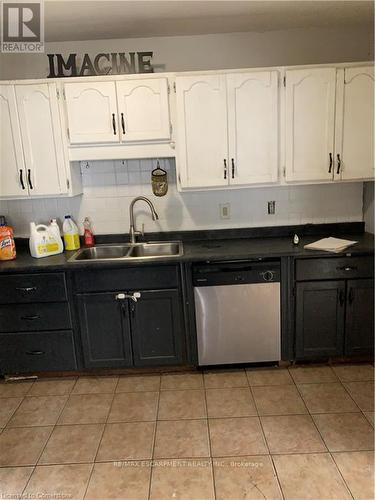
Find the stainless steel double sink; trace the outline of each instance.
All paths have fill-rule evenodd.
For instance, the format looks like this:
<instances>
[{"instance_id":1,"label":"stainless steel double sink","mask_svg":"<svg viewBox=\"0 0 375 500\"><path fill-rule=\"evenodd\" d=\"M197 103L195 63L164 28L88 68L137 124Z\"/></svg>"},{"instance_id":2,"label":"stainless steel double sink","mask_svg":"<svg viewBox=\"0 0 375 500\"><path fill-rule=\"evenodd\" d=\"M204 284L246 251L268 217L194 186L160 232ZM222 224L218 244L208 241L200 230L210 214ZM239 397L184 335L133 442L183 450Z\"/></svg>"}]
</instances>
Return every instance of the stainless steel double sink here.
<instances>
[{"instance_id":1,"label":"stainless steel double sink","mask_svg":"<svg viewBox=\"0 0 375 500\"><path fill-rule=\"evenodd\" d=\"M124 260L132 260L134 259L143 260L163 258L183 256L183 246L181 241L172 241L170 242L162 242L132 243L108 245L97 245L93 247L79 249L69 260L69 262L93 261Z\"/></svg>"}]
</instances>

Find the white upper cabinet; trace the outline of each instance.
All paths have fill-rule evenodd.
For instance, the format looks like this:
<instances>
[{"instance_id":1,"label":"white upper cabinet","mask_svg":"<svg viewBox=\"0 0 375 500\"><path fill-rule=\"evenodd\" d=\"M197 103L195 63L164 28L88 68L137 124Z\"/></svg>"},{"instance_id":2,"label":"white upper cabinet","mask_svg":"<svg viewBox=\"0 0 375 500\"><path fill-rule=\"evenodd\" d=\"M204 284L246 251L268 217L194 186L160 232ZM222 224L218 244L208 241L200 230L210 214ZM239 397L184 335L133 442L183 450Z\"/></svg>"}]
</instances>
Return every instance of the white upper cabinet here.
<instances>
[{"instance_id":1,"label":"white upper cabinet","mask_svg":"<svg viewBox=\"0 0 375 500\"><path fill-rule=\"evenodd\" d=\"M141 141L166 140L170 139L170 125L168 95L168 82L166 78L135 79L120 81L116 81L119 124L121 142Z\"/></svg>"},{"instance_id":2,"label":"white upper cabinet","mask_svg":"<svg viewBox=\"0 0 375 500\"><path fill-rule=\"evenodd\" d=\"M89 81L91 82L66 83L64 87L67 111L70 144L109 143L118 143L120 138L118 124L116 96L116 87L113 81L106 82L102 81Z\"/></svg>"},{"instance_id":3,"label":"white upper cabinet","mask_svg":"<svg viewBox=\"0 0 375 500\"><path fill-rule=\"evenodd\" d=\"M16 99L13 85L0 85L0 197L9 196L16 196L28 194L25 168L22 149L22 145L17 112Z\"/></svg>"},{"instance_id":4,"label":"white upper cabinet","mask_svg":"<svg viewBox=\"0 0 375 500\"><path fill-rule=\"evenodd\" d=\"M26 179L30 195L47 196L65 194L68 190L66 180L65 162L58 105L56 84L52 83L16 85L15 89L26 169Z\"/></svg>"},{"instance_id":5,"label":"white upper cabinet","mask_svg":"<svg viewBox=\"0 0 375 500\"><path fill-rule=\"evenodd\" d=\"M338 70L336 117L335 170L335 179L342 180L351 180L372 179L374 175L374 66L369 66L347 68Z\"/></svg>"},{"instance_id":6,"label":"white upper cabinet","mask_svg":"<svg viewBox=\"0 0 375 500\"><path fill-rule=\"evenodd\" d=\"M217 75L206 75L184 76L176 78L177 119L177 136L178 164L181 188L187 188L216 187L227 186L229 181L228 149L227 142L227 125L226 86L225 75L219 74Z\"/></svg>"},{"instance_id":7,"label":"white upper cabinet","mask_svg":"<svg viewBox=\"0 0 375 500\"><path fill-rule=\"evenodd\" d=\"M334 157L334 136L335 102L336 68L324 67L326 68L314 68L290 70L286 70L286 181L326 181L333 179Z\"/></svg>"},{"instance_id":8,"label":"white upper cabinet","mask_svg":"<svg viewBox=\"0 0 375 500\"><path fill-rule=\"evenodd\" d=\"M277 182L278 175L278 71L255 72L227 74L227 79L229 144L230 184L240 185Z\"/></svg>"}]
</instances>

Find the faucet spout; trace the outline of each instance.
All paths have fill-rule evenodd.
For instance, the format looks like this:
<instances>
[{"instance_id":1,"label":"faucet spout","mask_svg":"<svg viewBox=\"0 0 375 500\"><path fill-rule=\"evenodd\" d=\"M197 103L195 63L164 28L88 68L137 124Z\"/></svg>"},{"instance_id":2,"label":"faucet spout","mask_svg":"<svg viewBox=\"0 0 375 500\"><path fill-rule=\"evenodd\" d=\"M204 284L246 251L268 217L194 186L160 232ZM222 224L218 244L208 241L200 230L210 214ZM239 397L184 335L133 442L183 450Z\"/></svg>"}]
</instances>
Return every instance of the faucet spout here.
<instances>
[{"instance_id":1,"label":"faucet spout","mask_svg":"<svg viewBox=\"0 0 375 500\"><path fill-rule=\"evenodd\" d=\"M134 205L139 201L144 201L149 207L151 212L151 216L154 221L159 219L159 217L152 202L148 198L140 196L133 199L131 203L129 208L130 222L130 230L129 228L130 241L132 244L136 243L136 237L139 235L143 235L143 232L138 231L135 229L134 212Z\"/></svg>"}]
</instances>

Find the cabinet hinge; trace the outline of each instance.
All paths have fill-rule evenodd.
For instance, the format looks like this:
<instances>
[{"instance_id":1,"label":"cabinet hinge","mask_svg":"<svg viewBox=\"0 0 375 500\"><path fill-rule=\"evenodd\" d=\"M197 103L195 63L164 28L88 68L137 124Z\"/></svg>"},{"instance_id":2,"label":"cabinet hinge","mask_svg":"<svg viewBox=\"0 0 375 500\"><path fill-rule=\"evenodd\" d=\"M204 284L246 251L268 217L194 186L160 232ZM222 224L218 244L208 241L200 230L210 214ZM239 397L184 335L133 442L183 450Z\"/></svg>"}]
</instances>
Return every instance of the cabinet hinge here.
<instances>
[{"instance_id":1,"label":"cabinet hinge","mask_svg":"<svg viewBox=\"0 0 375 500\"><path fill-rule=\"evenodd\" d=\"M68 191L70 187L70 183L69 179L66 179L67 190L68 188Z\"/></svg>"},{"instance_id":2,"label":"cabinet hinge","mask_svg":"<svg viewBox=\"0 0 375 500\"><path fill-rule=\"evenodd\" d=\"M283 79L283 86L286 87L286 76L284 76Z\"/></svg>"},{"instance_id":3,"label":"cabinet hinge","mask_svg":"<svg viewBox=\"0 0 375 500\"><path fill-rule=\"evenodd\" d=\"M63 87L63 92L62 90L63 93L63 97L65 101L66 99L66 97L65 90Z\"/></svg>"},{"instance_id":4,"label":"cabinet hinge","mask_svg":"<svg viewBox=\"0 0 375 500\"><path fill-rule=\"evenodd\" d=\"M170 94L170 86L168 83L167 90L168 94Z\"/></svg>"},{"instance_id":5,"label":"cabinet hinge","mask_svg":"<svg viewBox=\"0 0 375 500\"><path fill-rule=\"evenodd\" d=\"M171 123L170 124L170 135L172 135L173 129L173 127Z\"/></svg>"},{"instance_id":6,"label":"cabinet hinge","mask_svg":"<svg viewBox=\"0 0 375 500\"><path fill-rule=\"evenodd\" d=\"M57 100L58 99L60 99L60 93L59 89L56 89Z\"/></svg>"},{"instance_id":7,"label":"cabinet hinge","mask_svg":"<svg viewBox=\"0 0 375 500\"><path fill-rule=\"evenodd\" d=\"M174 93L176 93L176 81L175 83L174 81L173 86Z\"/></svg>"},{"instance_id":8,"label":"cabinet hinge","mask_svg":"<svg viewBox=\"0 0 375 500\"><path fill-rule=\"evenodd\" d=\"M68 139L70 139L70 135L69 128L67 128L67 133Z\"/></svg>"},{"instance_id":9,"label":"cabinet hinge","mask_svg":"<svg viewBox=\"0 0 375 500\"><path fill-rule=\"evenodd\" d=\"M286 176L286 168L284 165L283 170L283 175L285 179Z\"/></svg>"}]
</instances>

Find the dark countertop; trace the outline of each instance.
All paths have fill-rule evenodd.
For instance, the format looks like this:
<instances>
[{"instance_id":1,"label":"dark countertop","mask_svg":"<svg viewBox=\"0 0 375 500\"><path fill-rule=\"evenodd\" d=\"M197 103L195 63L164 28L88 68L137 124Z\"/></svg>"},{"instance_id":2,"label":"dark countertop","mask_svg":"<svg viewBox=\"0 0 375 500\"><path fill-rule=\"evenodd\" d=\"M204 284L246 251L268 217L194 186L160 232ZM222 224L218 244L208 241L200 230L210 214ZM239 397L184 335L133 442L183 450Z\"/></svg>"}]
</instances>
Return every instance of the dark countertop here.
<instances>
[{"instance_id":1,"label":"dark countertop","mask_svg":"<svg viewBox=\"0 0 375 500\"><path fill-rule=\"evenodd\" d=\"M181 262L228 260L236 260L258 258L275 258L289 256L304 258L344 256L349 255L374 254L374 236L370 233L350 233L346 235L340 232L337 237L358 241L358 243L339 254L335 254L328 252L305 250L304 245L326 236L326 234L300 237L300 242L298 246L293 245L291 237L262 237L221 239L189 240L184 242L184 253L183 257L163 258L140 261L136 259L128 260L92 262L88 261L67 262L74 252L67 252L54 256L37 259L31 257L27 247L21 247L17 249L17 258L13 261L0 261L0 273L30 272L62 270L70 270L86 268L93 268L126 267L142 265L152 265Z\"/></svg>"}]
</instances>

